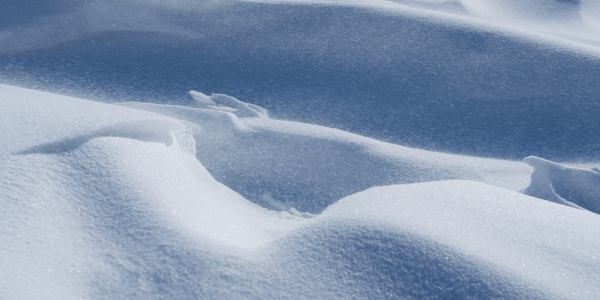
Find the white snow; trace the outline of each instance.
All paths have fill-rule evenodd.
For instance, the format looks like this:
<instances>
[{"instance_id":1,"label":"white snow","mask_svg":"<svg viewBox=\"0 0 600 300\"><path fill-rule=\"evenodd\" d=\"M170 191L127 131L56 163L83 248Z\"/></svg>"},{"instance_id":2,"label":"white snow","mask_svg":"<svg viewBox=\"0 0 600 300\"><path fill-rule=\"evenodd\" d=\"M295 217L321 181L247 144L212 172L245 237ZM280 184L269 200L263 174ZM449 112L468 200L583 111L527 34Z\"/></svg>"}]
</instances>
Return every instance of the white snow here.
<instances>
[{"instance_id":1,"label":"white snow","mask_svg":"<svg viewBox=\"0 0 600 300\"><path fill-rule=\"evenodd\" d=\"M482 1L424 0L370 1L113 1L1 2L0 23L0 298L15 299L595 299L600 292L600 173L597 154L598 96L598 1ZM424 150L406 145L416 145L445 151ZM321 125L305 123L312 118Z\"/></svg>"},{"instance_id":2,"label":"white snow","mask_svg":"<svg viewBox=\"0 0 600 300\"><path fill-rule=\"evenodd\" d=\"M121 103L120 105L163 114L185 120L204 128L196 133L198 159L220 181L233 188L255 202L274 208L262 203L262 198L274 198L296 209L316 213L343 197L373 186L440 180L459 179L475 180L517 191L529 185L530 169L525 164L517 162L478 158L431 152L381 142L338 130L314 125L271 119L265 117L239 118L220 107L214 109L200 109L185 107L138 103Z\"/></svg>"},{"instance_id":3,"label":"white snow","mask_svg":"<svg viewBox=\"0 0 600 300\"><path fill-rule=\"evenodd\" d=\"M600 213L600 174L596 166L589 170L578 168L565 166L533 156L523 160L535 169L532 175L532 183L524 191L525 194L561 204L573 207L586 209L595 213Z\"/></svg>"},{"instance_id":4,"label":"white snow","mask_svg":"<svg viewBox=\"0 0 600 300\"><path fill-rule=\"evenodd\" d=\"M246 118L258 117L263 118L268 118L268 112L263 108L256 105L245 103L236 99L237 98L222 94L212 94L210 97L199 92L195 91L190 91L190 95L196 100L198 107L213 110L230 112L239 117Z\"/></svg>"}]
</instances>

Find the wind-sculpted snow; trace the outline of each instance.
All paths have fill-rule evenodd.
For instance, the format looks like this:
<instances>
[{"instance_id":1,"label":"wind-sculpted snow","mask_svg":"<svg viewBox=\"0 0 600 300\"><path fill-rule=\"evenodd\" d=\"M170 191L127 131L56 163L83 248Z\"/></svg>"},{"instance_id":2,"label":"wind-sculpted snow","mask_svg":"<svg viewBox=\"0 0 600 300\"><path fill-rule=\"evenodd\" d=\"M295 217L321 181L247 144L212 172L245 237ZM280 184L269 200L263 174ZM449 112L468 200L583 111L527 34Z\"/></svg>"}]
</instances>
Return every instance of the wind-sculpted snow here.
<instances>
[{"instance_id":1,"label":"wind-sculpted snow","mask_svg":"<svg viewBox=\"0 0 600 300\"><path fill-rule=\"evenodd\" d=\"M369 188L333 203L321 204L318 215L271 211L254 204L213 178L209 172L229 176L254 168L266 178L261 184L276 183L280 176L292 181L324 174L310 183L329 182L335 189L344 189L357 182L347 168L354 163L366 184L385 184L368 165L385 166L398 171L385 173L399 182L468 177L498 185L525 184L519 174L528 175L523 163L439 154L387 144L329 128L269 119L265 117L239 118L220 106L219 110L137 103L122 104L162 113L157 114L16 88L2 86L3 99L18 116L10 116L10 110L1 110L3 125L23 131L3 131L0 186L2 209L0 213L1 262L0 291L6 298L30 298L151 299L155 298L254 299L276 298L437 299L492 298L513 299L592 299L599 293L600 267L596 254L600 239L598 215L474 181L441 181ZM46 141L52 134L37 139L35 129L53 128L58 141ZM267 173L268 169L297 156L280 169L286 173ZM233 171L226 171L219 161L219 152L231 163ZM83 135L70 124L85 124L91 134ZM27 146L18 139L32 139L42 146ZM198 160L188 148L193 134ZM310 148L332 161L327 167ZM236 166L239 162L254 159L244 170ZM200 162L215 160L208 171ZM324 188L301 183L303 190ZM239 176L236 182L251 181L252 177ZM55 105L61 109L47 110L44 104ZM299 196L291 204L303 205ZM79 115L70 113L82 107Z\"/></svg>"},{"instance_id":2,"label":"wind-sculpted snow","mask_svg":"<svg viewBox=\"0 0 600 300\"><path fill-rule=\"evenodd\" d=\"M532 174L530 186L524 190L525 194L577 208L583 208L595 213L600 213L600 175L596 166L590 170L568 167L533 156L524 159L525 162L534 168L534 173Z\"/></svg>"},{"instance_id":3,"label":"wind-sculpted snow","mask_svg":"<svg viewBox=\"0 0 600 300\"><path fill-rule=\"evenodd\" d=\"M234 98L223 95L213 96L209 99L199 92L190 92L202 109L178 106L137 103L121 103L120 105L149 111L185 120L204 128L194 134L198 142L196 151L198 159L216 179L258 204L272 209L285 210L292 208L304 212L317 213L341 198L374 186L439 180L460 179L477 180L517 191L527 186L530 170L522 163L476 158L430 152L385 143L329 128L293 122L268 119L266 110L259 108L262 113L254 112L254 118L238 118L233 112L243 117L251 115L225 105L213 106L210 99L228 99L230 105L247 109L248 105Z\"/></svg>"},{"instance_id":4,"label":"wind-sculpted snow","mask_svg":"<svg viewBox=\"0 0 600 300\"><path fill-rule=\"evenodd\" d=\"M600 293L600 171L598 167L600 98L600 2L593 0L351 0L169 1L147 0L70 1L0 0L0 135L0 299L596 299Z\"/></svg>"},{"instance_id":5,"label":"wind-sculpted snow","mask_svg":"<svg viewBox=\"0 0 600 300\"><path fill-rule=\"evenodd\" d=\"M208 96L196 91L190 91L190 95L194 98L198 107L213 110L230 112L239 117L253 117L268 118L268 112L263 108L253 104L245 103L227 95L219 94L215 94Z\"/></svg>"},{"instance_id":6,"label":"wind-sculpted snow","mask_svg":"<svg viewBox=\"0 0 600 300\"><path fill-rule=\"evenodd\" d=\"M47 154L58 153L73 150L92 139L102 137L118 137L134 139L149 142L157 142L162 143L168 146L172 146L174 138L171 132L183 131L184 127L180 124L172 121L152 120L146 121L137 121L117 124L106 127L90 134L67 139L45 144L35 146L16 153L22 155L27 154L40 153ZM192 142L187 142L192 145L187 146L192 154L195 154L195 147Z\"/></svg>"},{"instance_id":7,"label":"wind-sculpted snow","mask_svg":"<svg viewBox=\"0 0 600 300\"><path fill-rule=\"evenodd\" d=\"M548 18L526 20L504 17L500 11L521 11L521 6L532 8L526 12L547 14L558 9L532 9L543 4L533 1L485 1L503 9L487 10L505 22L472 13L456 14L398 3L374 1L332 2L325 4L234 2L210 5L211 2L181 1L143 4L140 0L83 5L81 18L105 20L92 31L61 46L47 47L31 52L18 51L0 56L0 81L8 83L109 102L135 101L187 105L193 101L184 93L190 90L226 94L268 109L275 118L320 124L403 145L448 152L490 157L517 159L532 155L558 160L582 158L593 159L600 148L597 140L588 138L598 134L597 122L600 69L597 44L598 30L581 23L574 8L558 21ZM556 7L581 7L588 5L546 0ZM22 37L29 44L41 40L34 37ZM22 34L11 28L7 39ZM11 48L19 43L7 41L0 44ZM43 32L52 41L59 40ZM33 20L22 27L33 26Z\"/></svg>"}]
</instances>

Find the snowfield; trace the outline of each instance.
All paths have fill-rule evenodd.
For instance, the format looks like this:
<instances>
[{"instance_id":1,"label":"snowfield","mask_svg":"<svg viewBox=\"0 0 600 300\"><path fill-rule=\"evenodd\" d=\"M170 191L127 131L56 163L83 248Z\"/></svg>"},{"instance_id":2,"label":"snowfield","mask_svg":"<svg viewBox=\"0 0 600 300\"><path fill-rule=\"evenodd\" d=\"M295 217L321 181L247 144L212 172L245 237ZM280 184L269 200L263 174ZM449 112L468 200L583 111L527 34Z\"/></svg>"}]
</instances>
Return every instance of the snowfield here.
<instances>
[{"instance_id":1,"label":"snowfield","mask_svg":"<svg viewBox=\"0 0 600 300\"><path fill-rule=\"evenodd\" d=\"M0 298L11 299L595 299L600 293L600 139L600 22L600 2L593 0L570 1L422 0L374 1L125 1L0 1Z\"/></svg>"}]
</instances>

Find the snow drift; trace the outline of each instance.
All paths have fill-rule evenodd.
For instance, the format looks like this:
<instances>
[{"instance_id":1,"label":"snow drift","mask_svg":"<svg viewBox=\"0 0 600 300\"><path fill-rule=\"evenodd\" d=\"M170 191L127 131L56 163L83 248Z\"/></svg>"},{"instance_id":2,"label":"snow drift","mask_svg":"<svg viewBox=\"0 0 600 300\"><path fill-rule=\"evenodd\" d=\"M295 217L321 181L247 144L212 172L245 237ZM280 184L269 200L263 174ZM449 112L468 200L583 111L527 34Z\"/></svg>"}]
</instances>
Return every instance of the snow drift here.
<instances>
[{"instance_id":1,"label":"snow drift","mask_svg":"<svg viewBox=\"0 0 600 300\"><path fill-rule=\"evenodd\" d=\"M532 181L530 185L523 193L554 202L578 208L583 208L591 211L595 213L600 213L600 173L596 167L589 170L578 168L568 167L542 159L535 157L528 157L523 160L535 169L532 175Z\"/></svg>"},{"instance_id":2,"label":"snow drift","mask_svg":"<svg viewBox=\"0 0 600 300\"><path fill-rule=\"evenodd\" d=\"M130 0L49 2L0 0L0 147L0 294L8 299L300 299L595 299L600 292L600 266L597 255L600 243L598 150L599 48L596 1L444 1L407 0L385 1L144 1Z\"/></svg>"},{"instance_id":3,"label":"snow drift","mask_svg":"<svg viewBox=\"0 0 600 300\"><path fill-rule=\"evenodd\" d=\"M381 142L334 129L294 122L268 119L265 109L255 106L256 118L237 118L249 113L226 106L206 106L203 102L198 104L201 108L139 103L121 103L120 105L162 114L191 122L205 129L195 133L197 144L197 157L216 179L253 201L271 209L282 209L293 208L304 212L317 213L341 198L374 186L437 180L460 179L477 180L513 190L519 190L527 186L530 170L522 164L514 162L458 156L413 149ZM247 109L248 105L230 97L230 104ZM213 95L209 99L223 99L224 95ZM198 92L191 92L195 98L199 98Z\"/></svg>"},{"instance_id":4,"label":"snow drift","mask_svg":"<svg viewBox=\"0 0 600 300\"><path fill-rule=\"evenodd\" d=\"M599 89L598 30L584 22L581 17L593 4L553 1L460 1L460 12L445 6L437 7L434 1L327 1L323 3L248 2L178 1L162 2L113 1L102 4L86 1L77 6L56 6L56 13L44 15L49 25L37 25L35 10L22 10L18 17L5 18L5 34L0 42L3 47L20 47L0 52L1 82L108 102L138 101L168 104L188 105L191 101L184 92L190 90L226 94L268 109L274 117L328 126L399 144L433 150L489 157L519 159L531 155L557 160L594 159L600 147L597 141L588 137L598 135ZM66 13L76 15L78 21L61 21ZM71 36L62 23L74 30L85 30ZM27 26L35 26L35 34L27 35ZM57 44L46 44L46 37Z\"/></svg>"},{"instance_id":5,"label":"snow drift","mask_svg":"<svg viewBox=\"0 0 600 300\"><path fill-rule=\"evenodd\" d=\"M2 176L0 187L2 197L2 294L10 298L256 298L465 298L593 298L598 292L600 276L596 254L600 233L593 225L599 220L596 214L560 205L482 183L470 181L441 181L371 188L334 201L315 204L308 198L299 196L279 205L280 213L254 204L213 178L200 162L204 160L224 179L239 172L235 165L250 159L246 167L264 176L260 186L278 185L281 180L299 180L300 189L320 190L328 181L339 197L358 181L348 169L352 164L388 164L388 177L399 183L454 178L478 180L506 187L527 186L529 171L524 163L441 154L397 146L327 128L260 117L239 118L223 106L213 109L129 103L123 105L163 112L159 114L4 86L0 89L1 101L11 110L2 110L2 136ZM342 155L327 166L293 142L298 140L317 151L336 150L330 158ZM364 185L390 184L376 176L381 170L358 167ZM205 151L220 146L228 150L219 161L217 151ZM252 183L252 177L247 174L232 181ZM323 213L315 215L298 212L307 207ZM283 174L270 169L286 161ZM282 159L273 153L286 153ZM252 140L259 147L249 147Z\"/></svg>"}]
</instances>

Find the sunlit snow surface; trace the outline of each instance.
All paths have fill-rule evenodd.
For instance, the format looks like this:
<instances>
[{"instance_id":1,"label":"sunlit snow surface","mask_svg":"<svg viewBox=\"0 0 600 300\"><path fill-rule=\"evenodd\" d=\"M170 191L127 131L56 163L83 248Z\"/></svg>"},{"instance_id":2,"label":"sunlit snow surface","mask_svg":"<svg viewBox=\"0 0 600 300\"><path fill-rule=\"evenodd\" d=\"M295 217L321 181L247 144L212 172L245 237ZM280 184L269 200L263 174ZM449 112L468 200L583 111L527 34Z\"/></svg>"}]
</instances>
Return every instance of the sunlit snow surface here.
<instances>
[{"instance_id":1,"label":"sunlit snow surface","mask_svg":"<svg viewBox=\"0 0 600 300\"><path fill-rule=\"evenodd\" d=\"M600 292L600 170L597 165L600 141L600 1L473 1L469 0L325 1L12 1L0 0L0 153L0 299L596 299Z\"/></svg>"}]
</instances>

